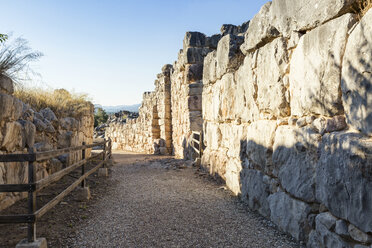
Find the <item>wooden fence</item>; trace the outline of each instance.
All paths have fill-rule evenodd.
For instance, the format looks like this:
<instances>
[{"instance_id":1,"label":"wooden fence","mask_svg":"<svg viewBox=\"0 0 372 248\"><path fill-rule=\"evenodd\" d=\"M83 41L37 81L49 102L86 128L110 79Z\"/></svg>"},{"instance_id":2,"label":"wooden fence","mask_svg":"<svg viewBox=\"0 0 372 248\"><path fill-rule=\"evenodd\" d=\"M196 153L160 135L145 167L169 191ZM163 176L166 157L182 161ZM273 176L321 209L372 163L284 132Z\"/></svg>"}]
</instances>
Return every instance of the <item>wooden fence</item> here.
<instances>
[{"instance_id":1,"label":"wooden fence","mask_svg":"<svg viewBox=\"0 0 372 248\"><path fill-rule=\"evenodd\" d=\"M191 146L194 150L199 156L200 159L202 157L203 147L202 134L201 132L193 131L192 132Z\"/></svg>"},{"instance_id":2,"label":"wooden fence","mask_svg":"<svg viewBox=\"0 0 372 248\"><path fill-rule=\"evenodd\" d=\"M81 184L82 187L85 187L85 179L104 165L106 160L111 157L111 139L100 142L86 145L84 141L82 146L72 147L44 152L37 152L33 149L29 149L29 153L19 154L12 154L0 155L0 162L28 162L28 184L4 184L0 185L0 192L28 192L28 214L24 215L7 215L0 216L0 223L28 223L28 234L27 236L28 242L34 242L36 239L36 222L47 212L63 200L63 198ZM36 181L36 172L34 162L47 160L58 156L82 150L82 160L79 161L47 177ZM37 210L36 207L36 196L37 192L53 183L58 181L63 177L81 166L81 177L79 178L62 192L44 206ZM85 165L88 161L102 156L102 161L92 169L86 172L85 171ZM86 149L92 148L98 146L103 146L103 151L88 158L85 156Z\"/></svg>"}]
</instances>

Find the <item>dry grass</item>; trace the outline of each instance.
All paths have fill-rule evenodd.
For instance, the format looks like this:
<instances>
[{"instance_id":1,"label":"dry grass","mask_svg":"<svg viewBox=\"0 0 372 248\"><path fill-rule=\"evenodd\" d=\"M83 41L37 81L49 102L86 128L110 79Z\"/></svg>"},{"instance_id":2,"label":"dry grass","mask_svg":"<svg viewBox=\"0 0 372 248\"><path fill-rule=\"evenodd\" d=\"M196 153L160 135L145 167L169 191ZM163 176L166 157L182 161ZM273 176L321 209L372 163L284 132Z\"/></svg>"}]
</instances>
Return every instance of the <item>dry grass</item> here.
<instances>
[{"instance_id":1,"label":"dry grass","mask_svg":"<svg viewBox=\"0 0 372 248\"><path fill-rule=\"evenodd\" d=\"M58 117L71 116L78 117L83 113L91 110L92 104L88 100L87 94L81 94L71 93L64 89L50 90L41 88L33 87L17 87L14 95L25 103L29 104L34 110L39 111L44 108L49 107Z\"/></svg>"},{"instance_id":2,"label":"dry grass","mask_svg":"<svg viewBox=\"0 0 372 248\"><path fill-rule=\"evenodd\" d=\"M361 19L368 11L368 10L372 8L372 0L359 0L355 6L354 4L353 11L358 14L359 19Z\"/></svg>"}]
</instances>

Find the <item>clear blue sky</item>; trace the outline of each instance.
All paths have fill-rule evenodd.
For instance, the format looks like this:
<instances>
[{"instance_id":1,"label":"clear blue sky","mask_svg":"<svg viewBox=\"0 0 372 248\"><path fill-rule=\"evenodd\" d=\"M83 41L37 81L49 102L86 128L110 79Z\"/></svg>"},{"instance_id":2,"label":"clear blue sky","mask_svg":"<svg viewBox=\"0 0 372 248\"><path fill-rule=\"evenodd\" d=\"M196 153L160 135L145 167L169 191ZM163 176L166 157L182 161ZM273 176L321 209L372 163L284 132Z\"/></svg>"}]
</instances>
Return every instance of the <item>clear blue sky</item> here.
<instances>
[{"instance_id":1,"label":"clear blue sky","mask_svg":"<svg viewBox=\"0 0 372 248\"><path fill-rule=\"evenodd\" d=\"M153 83L162 66L168 63L172 64L176 60L178 51L182 46L182 41L186 31L199 31L209 35L219 33L221 25L226 23L238 25L251 19L267 0L155 0L50 0L0 0L1 12L0 33L13 33L13 37L21 36L29 41L32 48L45 54L33 68L36 72L40 73L44 82L54 88L64 88L78 92L88 93L95 103L106 105L134 104L141 102L143 91L152 91L154 87Z\"/></svg>"}]
</instances>

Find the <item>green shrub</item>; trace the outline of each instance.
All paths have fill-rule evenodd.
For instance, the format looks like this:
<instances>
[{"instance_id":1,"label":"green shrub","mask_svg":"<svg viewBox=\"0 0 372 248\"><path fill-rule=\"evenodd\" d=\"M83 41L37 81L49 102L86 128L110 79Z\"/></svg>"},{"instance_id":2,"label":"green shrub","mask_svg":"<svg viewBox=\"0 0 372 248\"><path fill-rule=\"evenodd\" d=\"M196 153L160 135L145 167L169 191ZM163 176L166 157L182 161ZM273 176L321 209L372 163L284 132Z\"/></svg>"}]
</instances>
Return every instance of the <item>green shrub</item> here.
<instances>
[{"instance_id":1,"label":"green shrub","mask_svg":"<svg viewBox=\"0 0 372 248\"><path fill-rule=\"evenodd\" d=\"M94 127L96 127L102 124L107 122L108 118L108 116L106 112L101 108L97 108L95 112L94 119Z\"/></svg>"}]
</instances>

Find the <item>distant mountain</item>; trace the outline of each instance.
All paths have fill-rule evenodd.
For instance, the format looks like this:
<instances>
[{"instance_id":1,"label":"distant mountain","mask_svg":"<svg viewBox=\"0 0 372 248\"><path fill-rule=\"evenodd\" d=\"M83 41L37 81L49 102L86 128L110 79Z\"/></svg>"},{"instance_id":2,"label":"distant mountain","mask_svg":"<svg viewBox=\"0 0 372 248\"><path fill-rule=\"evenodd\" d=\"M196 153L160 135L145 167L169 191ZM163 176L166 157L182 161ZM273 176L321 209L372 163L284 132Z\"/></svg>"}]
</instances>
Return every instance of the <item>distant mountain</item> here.
<instances>
[{"instance_id":1,"label":"distant mountain","mask_svg":"<svg viewBox=\"0 0 372 248\"><path fill-rule=\"evenodd\" d=\"M141 105L142 104L127 105L109 106L103 106L98 104L94 104L95 108L101 107L103 109L108 113L115 113L120 111L121 110L126 110L132 112L138 112L139 108Z\"/></svg>"}]
</instances>

